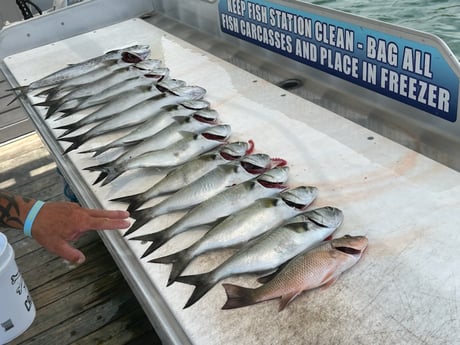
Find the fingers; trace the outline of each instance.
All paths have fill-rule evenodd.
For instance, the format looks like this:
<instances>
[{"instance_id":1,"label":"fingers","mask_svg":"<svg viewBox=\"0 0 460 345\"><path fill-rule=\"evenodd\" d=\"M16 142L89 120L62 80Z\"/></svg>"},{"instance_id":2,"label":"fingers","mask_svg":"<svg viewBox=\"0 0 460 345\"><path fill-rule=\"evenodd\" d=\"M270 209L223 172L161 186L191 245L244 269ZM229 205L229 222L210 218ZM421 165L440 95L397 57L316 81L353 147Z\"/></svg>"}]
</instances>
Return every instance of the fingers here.
<instances>
[{"instance_id":1,"label":"fingers","mask_svg":"<svg viewBox=\"0 0 460 345\"><path fill-rule=\"evenodd\" d=\"M108 230L125 229L129 227L130 225L130 221L126 219L119 219L99 218L91 217L88 221L88 227L87 229L83 229L83 231L94 230Z\"/></svg>"},{"instance_id":2,"label":"fingers","mask_svg":"<svg viewBox=\"0 0 460 345\"><path fill-rule=\"evenodd\" d=\"M89 215L93 217L107 218L116 219L123 219L128 218L130 214L129 213L128 211L117 210L113 210L93 209L84 209L87 213Z\"/></svg>"},{"instance_id":3,"label":"fingers","mask_svg":"<svg viewBox=\"0 0 460 345\"><path fill-rule=\"evenodd\" d=\"M56 254L68 261L74 263L78 264L82 264L85 260L86 259L84 254L79 250L71 246L68 242L64 241L63 240L57 248L56 247L55 254Z\"/></svg>"}]
</instances>

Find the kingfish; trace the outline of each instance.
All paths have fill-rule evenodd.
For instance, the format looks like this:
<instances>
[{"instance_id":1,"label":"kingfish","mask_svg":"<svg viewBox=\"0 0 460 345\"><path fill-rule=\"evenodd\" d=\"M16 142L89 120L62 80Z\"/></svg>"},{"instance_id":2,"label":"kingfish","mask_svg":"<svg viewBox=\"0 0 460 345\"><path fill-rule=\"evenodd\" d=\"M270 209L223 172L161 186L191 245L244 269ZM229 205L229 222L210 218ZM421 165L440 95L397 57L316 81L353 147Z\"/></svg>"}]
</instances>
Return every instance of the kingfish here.
<instances>
[{"instance_id":1,"label":"kingfish","mask_svg":"<svg viewBox=\"0 0 460 345\"><path fill-rule=\"evenodd\" d=\"M246 288L231 284L223 284L227 295L227 300L222 309L228 309L237 308L254 304L273 299L280 298L279 311L283 310L291 301L304 291L313 289L322 286L329 286L335 282L343 272L349 269L357 263L361 257L368 244L368 239L364 236L347 236L327 241L312 249L299 254L290 261L268 282L256 288Z\"/></svg>"},{"instance_id":2,"label":"kingfish","mask_svg":"<svg viewBox=\"0 0 460 345\"><path fill-rule=\"evenodd\" d=\"M174 236L193 228L217 222L225 217L246 207L259 198L265 198L273 195L286 188L284 184L288 178L288 167L276 167L257 177L245 182L240 183L228 188L204 201L197 205L176 222L167 228L157 232L150 234L133 238L132 239L152 242L152 243L142 257L145 257L165 243Z\"/></svg>"},{"instance_id":3,"label":"kingfish","mask_svg":"<svg viewBox=\"0 0 460 345\"><path fill-rule=\"evenodd\" d=\"M125 234L125 236L133 232L144 225L152 219L158 216L168 213L188 209L202 202L219 193L232 185L241 183L261 174L272 168L273 163L268 155L259 153L246 156L239 160L225 165L221 165L204 175L187 186L181 189L154 206L133 212L129 215L136 220L131 226Z\"/></svg>"},{"instance_id":4,"label":"kingfish","mask_svg":"<svg viewBox=\"0 0 460 345\"><path fill-rule=\"evenodd\" d=\"M316 198L318 191L316 187L306 186L301 186L296 188L281 192L276 196L268 198L261 198L250 205L231 215L213 227L202 237L188 248L173 254L151 260L150 262L154 263L173 264L169 278L168 285L172 283L185 269L194 258L204 253L215 250L237 246L250 240L282 224L290 218L303 212Z\"/></svg>"},{"instance_id":5,"label":"kingfish","mask_svg":"<svg viewBox=\"0 0 460 345\"><path fill-rule=\"evenodd\" d=\"M143 123L159 114L164 108L190 99L201 98L204 94L204 89L197 87L189 87L185 86L180 90L176 90L177 94L169 95L158 100L148 100L130 108L124 112L115 115L109 119L100 123L93 127L85 133L72 137L59 137L60 140L73 143L63 153L67 153L77 148L85 142L93 138L107 133L132 127ZM162 148L183 138L179 131L194 132L198 132L211 125L217 123L217 112L214 111L214 116L206 118L205 121L200 121L204 118L197 119L189 117L176 117L176 122L172 124L147 140L149 142L141 147L153 147L153 149L137 151L133 156L137 156L143 153L156 149ZM157 143L156 147L154 144L148 145L153 142Z\"/></svg>"},{"instance_id":6,"label":"kingfish","mask_svg":"<svg viewBox=\"0 0 460 345\"><path fill-rule=\"evenodd\" d=\"M93 152L95 157L112 148L123 147L125 148L124 153L132 146L140 143L144 140L158 133L172 123L176 122L175 118L180 117L194 116L196 118L202 118L203 122L209 121L207 109L209 107L209 103L203 100L199 100L197 101L183 102L183 104L193 106L196 108L188 108L182 104L163 107L161 111L153 117L149 119L141 126L137 126L127 134L113 141L98 147L91 148L85 151L80 151L83 153L89 153ZM204 116L198 110L200 109L204 111Z\"/></svg>"},{"instance_id":7,"label":"kingfish","mask_svg":"<svg viewBox=\"0 0 460 345\"><path fill-rule=\"evenodd\" d=\"M16 87L8 90L9 91L21 91L9 104L10 104L21 94L34 90L54 85L90 72L95 70L102 66L108 66L116 63L120 58L123 62L130 63L136 63L145 59L150 53L149 45L136 45L121 49L109 51L103 55L92 58L79 63L73 64L50 74L31 83L29 85Z\"/></svg>"},{"instance_id":8,"label":"kingfish","mask_svg":"<svg viewBox=\"0 0 460 345\"><path fill-rule=\"evenodd\" d=\"M245 142L234 142L222 146L213 152L201 155L195 159L188 162L170 172L162 179L143 193L114 199L110 200L129 203L128 212L134 211L149 200L159 196L175 192L191 183L220 165L229 163L231 161L237 160L243 157L244 155L249 154L253 151L253 145L250 141L250 146Z\"/></svg>"},{"instance_id":9,"label":"kingfish","mask_svg":"<svg viewBox=\"0 0 460 345\"><path fill-rule=\"evenodd\" d=\"M228 139L231 133L231 126L223 124L215 126L205 130L199 134L191 133L183 133L184 138L173 144L163 149L146 153L122 164L106 164L85 168L85 170L94 171L101 171L100 175L94 183L97 183L104 179L104 184L107 184L125 172L132 169L149 168L170 168L178 166L188 161L225 143Z\"/></svg>"}]
</instances>

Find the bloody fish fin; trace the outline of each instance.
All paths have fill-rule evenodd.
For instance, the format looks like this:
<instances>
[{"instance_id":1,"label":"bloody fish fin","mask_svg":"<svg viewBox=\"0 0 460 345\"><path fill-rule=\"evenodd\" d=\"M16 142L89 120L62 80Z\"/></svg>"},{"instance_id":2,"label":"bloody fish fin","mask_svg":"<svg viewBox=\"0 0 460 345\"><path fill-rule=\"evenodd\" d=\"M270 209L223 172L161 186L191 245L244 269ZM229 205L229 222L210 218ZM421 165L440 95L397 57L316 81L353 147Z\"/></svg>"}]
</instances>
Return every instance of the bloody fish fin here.
<instances>
[{"instance_id":1,"label":"bloody fish fin","mask_svg":"<svg viewBox=\"0 0 460 345\"><path fill-rule=\"evenodd\" d=\"M204 296L215 284L216 282L210 279L210 272L202 274L185 276L181 276L177 277L175 281L191 285L195 285L195 288L189 299L186 303L183 309L185 309L191 306Z\"/></svg>"},{"instance_id":2,"label":"bloody fish fin","mask_svg":"<svg viewBox=\"0 0 460 345\"><path fill-rule=\"evenodd\" d=\"M221 285L224 287L227 296L227 300L221 309L233 309L251 305L255 303L251 298L252 294L251 293L252 289L239 286L232 284L225 283Z\"/></svg>"},{"instance_id":3,"label":"bloody fish fin","mask_svg":"<svg viewBox=\"0 0 460 345\"><path fill-rule=\"evenodd\" d=\"M282 296L280 301L278 310L279 312L285 309L286 306L294 299L299 295L301 291L294 291Z\"/></svg>"}]
</instances>

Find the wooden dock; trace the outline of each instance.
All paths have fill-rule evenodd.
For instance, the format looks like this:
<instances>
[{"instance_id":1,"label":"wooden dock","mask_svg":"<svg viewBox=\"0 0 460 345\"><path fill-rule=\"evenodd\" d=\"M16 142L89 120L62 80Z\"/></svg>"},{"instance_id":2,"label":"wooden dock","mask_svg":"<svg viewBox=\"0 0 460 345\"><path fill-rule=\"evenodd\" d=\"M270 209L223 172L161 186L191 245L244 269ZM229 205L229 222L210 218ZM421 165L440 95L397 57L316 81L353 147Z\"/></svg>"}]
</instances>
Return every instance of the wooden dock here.
<instances>
[{"instance_id":1,"label":"wooden dock","mask_svg":"<svg viewBox=\"0 0 460 345\"><path fill-rule=\"evenodd\" d=\"M161 344L159 338L97 233L88 233L74 244L85 253L87 260L83 265L75 266L41 248L33 239L25 238L21 231L14 229L0 229L8 238L15 252L16 261L30 292L37 310L35 321L29 329L10 344L57 344L61 345L70 344ZM57 172L55 163L37 134L33 133L0 145L0 189L46 201L53 200L64 200L62 180ZM23 110L16 105L11 108L4 107L11 98L2 97L0 89L0 120L5 120L7 116L24 116Z\"/></svg>"}]
</instances>

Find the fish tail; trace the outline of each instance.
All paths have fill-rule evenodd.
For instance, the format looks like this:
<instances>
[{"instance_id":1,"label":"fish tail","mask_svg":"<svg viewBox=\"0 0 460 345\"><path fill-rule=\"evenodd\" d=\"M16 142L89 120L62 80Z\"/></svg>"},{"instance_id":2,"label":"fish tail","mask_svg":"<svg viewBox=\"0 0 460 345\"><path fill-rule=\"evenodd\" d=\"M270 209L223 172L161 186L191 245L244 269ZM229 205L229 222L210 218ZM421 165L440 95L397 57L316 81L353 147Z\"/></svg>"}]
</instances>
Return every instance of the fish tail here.
<instances>
[{"instance_id":1,"label":"fish tail","mask_svg":"<svg viewBox=\"0 0 460 345\"><path fill-rule=\"evenodd\" d=\"M138 194L140 195L136 195L130 200L130 204L127 209L129 213L130 212L134 211L143 205L145 201L142 194Z\"/></svg>"},{"instance_id":2,"label":"fish tail","mask_svg":"<svg viewBox=\"0 0 460 345\"><path fill-rule=\"evenodd\" d=\"M149 234L148 241L153 243L149 247L143 254L140 258L143 258L149 255L159 248L168 241L171 237L168 230L167 232L166 229L153 233ZM136 220L128 231L123 235L125 236L135 231L150 221L154 217L148 216L143 218L138 221ZM146 241L146 237L139 236L131 239L138 240Z\"/></svg>"},{"instance_id":3,"label":"fish tail","mask_svg":"<svg viewBox=\"0 0 460 345\"><path fill-rule=\"evenodd\" d=\"M62 113L58 119L62 119L69 116L74 114L75 113L79 110L78 107L73 107L75 108L65 109L60 110L61 114Z\"/></svg>"},{"instance_id":4,"label":"fish tail","mask_svg":"<svg viewBox=\"0 0 460 345\"><path fill-rule=\"evenodd\" d=\"M5 90L8 91L18 91L14 97L7 105L8 106L12 104L15 101L22 95L25 95L29 90L29 86L20 86L13 88Z\"/></svg>"},{"instance_id":5,"label":"fish tail","mask_svg":"<svg viewBox=\"0 0 460 345\"><path fill-rule=\"evenodd\" d=\"M84 168L84 170L93 171L91 172L98 171L100 172L100 174L97 178L93 184L96 184L102 181L103 181L103 185L104 185L110 182L123 173L123 171L121 171L121 167L117 166L114 162L108 162L103 164ZM108 182L106 182L105 178L109 178Z\"/></svg>"},{"instance_id":6,"label":"fish tail","mask_svg":"<svg viewBox=\"0 0 460 345\"><path fill-rule=\"evenodd\" d=\"M171 285L179 276L185 269L190 261L191 258L187 250L183 250L173 254L153 259L148 262L155 263L168 264L172 264L172 268L168 279L167 286Z\"/></svg>"},{"instance_id":7,"label":"fish tail","mask_svg":"<svg viewBox=\"0 0 460 345\"><path fill-rule=\"evenodd\" d=\"M224 287L227 296L227 300L221 309L231 309L238 308L254 304L255 302L252 297L252 289L239 286L232 284L225 283L221 285Z\"/></svg>"},{"instance_id":8,"label":"fish tail","mask_svg":"<svg viewBox=\"0 0 460 345\"><path fill-rule=\"evenodd\" d=\"M91 148L87 150L81 151L79 152L84 153L93 153L93 157L99 156L101 154L110 148L110 145L105 145L95 148Z\"/></svg>"},{"instance_id":9,"label":"fish tail","mask_svg":"<svg viewBox=\"0 0 460 345\"><path fill-rule=\"evenodd\" d=\"M108 200L111 201L125 203L131 203L133 199L135 199L139 194L135 194L131 195L115 198Z\"/></svg>"},{"instance_id":10,"label":"fish tail","mask_svg":"<svg viewBox=\"0 0 460 345\"><path fill-rule=\"evenodd\" d=\"M195 288L186 304L185 303L184 309L185 309L191 306L204 296L217 282L213 279L209 279L211 278L212 271L210 272L196 275L182 276L177 277L175 281L195 286Z\"/></svg>"},{"instance_id":11,"label":"fish tail","mask_svg":"<svg viewBox=\"0 0 460 345\"><path fill-rule=\"evenodd\" d=\"M127 210L130 213L138 209L144 202L143 196L142 198L143 193L139 193L141 194L136 194L112 199L109 201L114 201L124 203L129 203Z\"/></svg>"},{"instance_id":12,"label":"fish tail","mask_svg":"<svg viewBox=\"0 0 460 345\"><path fill-rule=\"evenodd\" d=\"M57 138L61 138L80 128L80 126L78 122L73 123L69 124L68 124L53 128L56 129L66 129L64 130L66 131Z\"/></svg>"},{"instance_id":13,"label":"fish tail","mask_svg":"<svg viewBox=\"0 0 460 345\"><path fill-rule=\"evenodd\" d=\"M85 135L84 134L72 137L70 137L58 138L59 141L63 141L70 142L71 144L64 152L64 154L68 154L67 153L76 149L81 146L85 139Z\"/></svg>"},{"instance_id":14,"label":"fish tail","mask_svg":"<svg viewBox=\"0 0 460 345\"><path fill-rule=\"evenodd\" d=\"M154 214L150 211L155 207L150 207L152 208L143 209L136 212L132 212L130 215L131 218L135 219L135 221L131 226L125 233L123 236L126 236L132 233L140 228L154 218ZM130 239L136 240L147 241L156 241L158 237L157 233L151 233L153 234L149 234L149 239L145 239L147 238L140 236L143 238L136 237Z\"/></svg>"}]
</instances>

